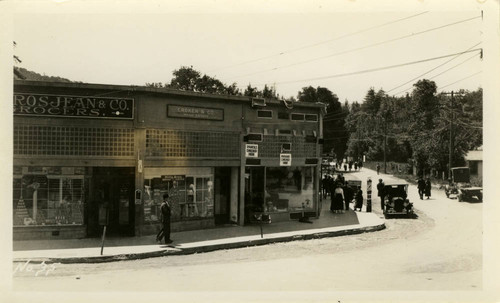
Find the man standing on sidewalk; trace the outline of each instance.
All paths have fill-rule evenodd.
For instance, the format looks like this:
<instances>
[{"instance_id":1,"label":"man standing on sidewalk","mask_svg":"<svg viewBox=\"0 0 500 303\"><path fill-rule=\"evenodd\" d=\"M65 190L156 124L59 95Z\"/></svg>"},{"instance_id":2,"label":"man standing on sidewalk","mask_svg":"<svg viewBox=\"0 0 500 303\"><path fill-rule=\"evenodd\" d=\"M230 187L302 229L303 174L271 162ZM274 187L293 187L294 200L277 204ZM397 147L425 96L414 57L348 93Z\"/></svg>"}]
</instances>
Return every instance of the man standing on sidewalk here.
<instances>
[{"instance_id":1,"label":"man standing on sidewalk","mask_svg":"<svg viewBox=\"0 0 500 303\"><path fill-rule=\"evenodd\" d=\"M157 237L157 241L161 242L162 238L165 238L165 244L169 244L173 242L170 238L170 228L171 208L170 204L168 201L169 196L166 192L163 196L163 202L160 207L160 209L162 216L162 229L158 235Z\"/></svg>"},{"instance_id":2,"label":"man standing on sidewalk","mask_svg":"<svg viewBox=\"0 0 500 303\"><path fill-rule=\"evenodd\" d=\"M384 187L385 185L382 179L379 179L379 183L377 185L378 197L379 195L380 199L381 209L384 210Z\"/></svg>"}]
</instances>

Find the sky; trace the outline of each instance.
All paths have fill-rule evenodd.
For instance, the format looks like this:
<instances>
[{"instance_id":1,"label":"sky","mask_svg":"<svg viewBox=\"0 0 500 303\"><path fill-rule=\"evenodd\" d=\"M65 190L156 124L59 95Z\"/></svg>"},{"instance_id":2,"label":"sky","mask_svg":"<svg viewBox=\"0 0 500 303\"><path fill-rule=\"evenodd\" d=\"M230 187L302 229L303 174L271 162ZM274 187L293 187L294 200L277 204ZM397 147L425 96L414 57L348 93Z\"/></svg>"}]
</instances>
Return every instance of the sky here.
<instances>
[{"instance_id":1,"label":"sky","mask_svg":"<svg viewBox=\"0 0 500 303\"><path fill-rule=\"evenodd\" d=\"M143 85L148 82L169 82L173 71L183 66L191 66L202 73L215 77L227 84L237 82L242 89L250 83L262 90L264 83L274 87L284 97L296 96L303 86L326 87L336 94L341 101L361 102L370 88L383 89L390 94L405 93L420 78L433 79L441 91L484 88L484 159L487 164L484 169L485 201L494 202L484 204L484 235L489 241L484 241L484 273L496 278L485 280L481 295L487 294L490 301L498 301L498 275L500 271L498 239L500 205L493 199L500 195L498 184L498 118L500 114L500 54L499 0L273 0L264 0L102 1L0 1L0 67L0 82L0 100L12 100L12 54L23 60L18 66L47 75L64 77L74 81L104 84ZM4 102L0 109L0 141L12 142L13 125L12 102ZM6 251L12 251L11 211L1 211L0 216L6 227L0 235L0 242L7 245ZM0 179L0 188L8 197L12 189L12 165L4 165ZM0 160L10 164L13 158L12 143L0 146ZM481 61L477 51L458 56L448 56L484 46L484 57ZM11 263L0 267L8 278ZM408 64L443 56L449 57L416 64ZM413 300L421 293L407 296ZM384 69L398 64L402 67ZM12 41L18 43L14 49ZM372 72L362 71L380 69Z\"/></svg>"},{"instance_id":2,"label":"sky","mask_svg":"<svg viewBox=\"0 0 500 303\"><path fill-rule=\"evenodd\" d=\"M12 38L17 44L13 51L22 61L18 66L51 76L59 76L75 81L106 84L143 85L148 82L170 82L173 71L183 66L190 66L202 73L216 78L227 84L236 83L243 91L248 84L261 89L267 84L283 97L295 96L304 86L327 87L342 100L362 102L369 88L382 89L390 95L400 96L411 91L413 83L423 78L435 80L439 91L448 91L461 89L474 90L482 86L484 62L480 58L480 48L484 47L485 17L499 12L488 8L482 1L406 1L405 6L393 1L347 1L242 1L237 5L227 1L205 1L121 2L113 6L96 4L95 2L53 1L41 7L17 5L12 20ZM452 55L465 51L471 52L459 55Z\"/></svg>"}]
</instances>

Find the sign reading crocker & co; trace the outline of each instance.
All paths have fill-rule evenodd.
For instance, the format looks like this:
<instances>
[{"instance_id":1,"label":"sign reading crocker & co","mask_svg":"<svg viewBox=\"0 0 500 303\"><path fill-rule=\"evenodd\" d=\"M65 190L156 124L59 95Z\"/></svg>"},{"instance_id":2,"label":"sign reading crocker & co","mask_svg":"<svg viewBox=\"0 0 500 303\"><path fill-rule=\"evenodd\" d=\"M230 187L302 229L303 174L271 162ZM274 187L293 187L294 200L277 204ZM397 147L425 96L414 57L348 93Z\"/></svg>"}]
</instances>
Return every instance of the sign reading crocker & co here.
<instances>
[{"instance_id":1,"label":"sign reading crocker & co","mask_svg":"<svg viewBox=\"0 0 500 303\"><path fill-rule=\"evenodd\" d=\"M36 94L14 93L14 115L39 116L62 117L91 118L126 119L133 119L134 105L134 99L128 98L97 97L81 96L56 95Z\"/></svg>"},{"instance_id":2,"label":"sign reading crocker & co","mask_svg":"<svg viewBox=\"0 0 500 303\"><path fill-rule=\"evenodd\" d=\"M215 120L224 121L224 111L223 109L187 106L179 105L167 105L167 117L182 118L198 119L209 120Z\"/></svg>"}]
</instances>

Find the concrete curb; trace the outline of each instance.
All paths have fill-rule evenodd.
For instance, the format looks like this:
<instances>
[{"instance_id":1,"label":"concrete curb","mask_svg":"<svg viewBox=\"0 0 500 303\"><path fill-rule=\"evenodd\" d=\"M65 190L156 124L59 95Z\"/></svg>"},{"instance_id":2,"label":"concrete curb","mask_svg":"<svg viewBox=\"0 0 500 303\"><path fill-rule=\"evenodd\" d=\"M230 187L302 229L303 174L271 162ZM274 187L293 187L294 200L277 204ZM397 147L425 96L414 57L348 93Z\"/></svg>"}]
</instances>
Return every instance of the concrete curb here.
<instances>
[{"instance_id":1,"label":"concrete curb","mask_svg":"<svg viewBox=\"0 0 500 303\"><path fill-rule=\"evenodd\" d=\"M170 247L166 249L150 252L127 254L110 255L104 256L83 257L53 258L48 257L44 258L14 258L13 262L32 263L36 264L41 263L49 264L56 263L66 264L89 263L100 263L151 258L156 257L182 255L210 252L218 250L239 248L264 245L268 244L304 240L317 239L329 237L334 237L358 234L377 231L385 229L385 223L376 225L349 229L332 231L318 232L313 233L278 237L261 238L254 240L246 240L237 242L217 244L193 247L181 248Z\"/></svg>"}]
</instances>

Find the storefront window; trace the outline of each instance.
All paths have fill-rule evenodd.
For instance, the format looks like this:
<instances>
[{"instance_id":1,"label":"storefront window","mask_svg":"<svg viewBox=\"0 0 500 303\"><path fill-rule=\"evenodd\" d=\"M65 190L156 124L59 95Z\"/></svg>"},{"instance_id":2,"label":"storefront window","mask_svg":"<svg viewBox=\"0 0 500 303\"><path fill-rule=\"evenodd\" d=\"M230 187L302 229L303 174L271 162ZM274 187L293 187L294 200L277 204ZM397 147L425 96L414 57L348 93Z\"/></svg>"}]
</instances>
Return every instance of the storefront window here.
<instances>
[{"instance_id":1,"label":"storefront window","mask_svg":"<svg viewBox=\"0 0 500 303\"><path fill-rule=\"evenodd\" d=\"M84 222L84 176L69 176L29 175L14 178L13 190L14 198L13 204L14 214L14 226L43 225L82 225Z\"/></svg>"},{"instance_id":2,"label":"storefront window","mask_svg":"<svg viewBox=\"0 0 500 303\"><path fill-rule=\"evenodd\" d=\"M268 212L282 212L302 210L309 210L313 208L314 184L314 167L300 167L293 166L289 167L266 167L266 181L265 202L264 209Z\"/></svg>"},{"instance_id":3,"label":"storefront window","mask_svg":"<svg viewBox=\"0 0 500 303\"><path fill-rule=\"evenodd\" d=\"M149 179L145 179L144 198L144 217L146 222L155 222L159 221L161 217L160 210L163 194L168 193L171 204L172 212L171 217L172 221L178 221L214 217L214 210L213 172L207 175L195 175L195 169L188 169L185 175L161 175ZM157 175L160 173L169 173L167 172L160 172L154 173L152 169L150 175Z\"/></svg>"}]
</instances>

